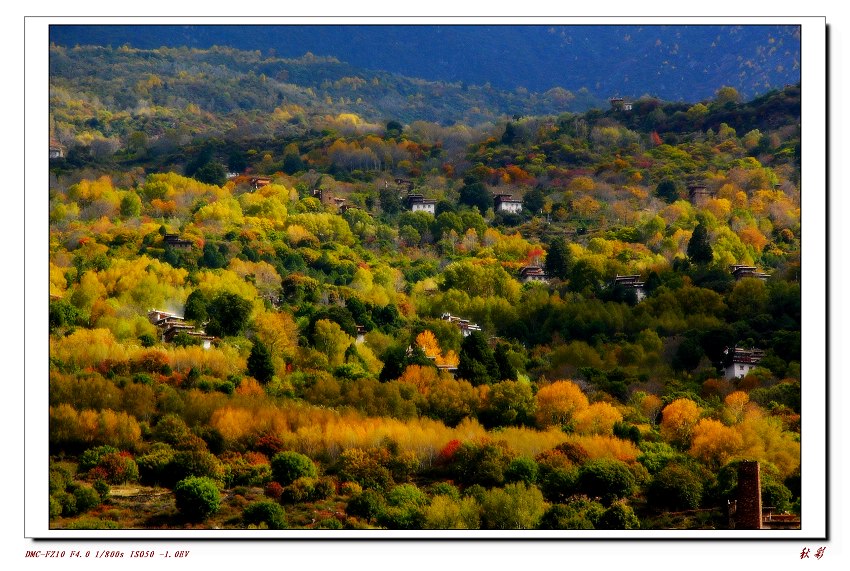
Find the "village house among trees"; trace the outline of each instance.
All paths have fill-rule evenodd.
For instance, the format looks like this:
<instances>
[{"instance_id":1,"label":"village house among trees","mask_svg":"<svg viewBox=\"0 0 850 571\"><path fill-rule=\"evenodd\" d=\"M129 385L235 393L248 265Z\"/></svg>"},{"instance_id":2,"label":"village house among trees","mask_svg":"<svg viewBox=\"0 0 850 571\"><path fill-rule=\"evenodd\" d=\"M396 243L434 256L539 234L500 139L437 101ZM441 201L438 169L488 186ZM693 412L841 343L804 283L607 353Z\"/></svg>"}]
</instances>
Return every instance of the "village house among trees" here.
<instances>
[{"instance_id":1,"label":"village house among trees","mask_svg":"<svg viewBox=\"0 0 850 571\"><path fill-rule=\"evenodd\" d=\"M184 317L178 315L174 313L153 309L148 312L148 318L151 323L156 326L160 334L161 341L167 343L173 342L176 336L181 335L199 344L205 349L209 349L216 337L208 335L202 330L193 325L186 323Z\"/></svg>"},{"instance_id":2,"label":"village house among trees","mask_svg":"<svg viewBox=\"0 0 850 571\"><path fill-rule=\"evenodd\" d=\"M517 214L522 211L522 200L513 198L512 194L499 193L494 195L494 208L497 213L504 213Z\"/></svg>"},{"instance_id":3,"label":"village house among trees","mask_svg":"<svg viewBox=\"0 0 850 571\"><path fill-rule=\"evenodd\" d=\"M519 276L522 283L537 282L544 283L548 283L548 277L542 267L537 265L530 265L528 266L523 266L519 271Z\"/></svg>"},{"instance_id":4,"label":"village house among trees","mask_svg":"<svg viewBox=\"0 0 850 571\"><path fill-rule=\"evenodd\" d=\"M744 278L752 278L759 279L763 281L767 280L771 276L768 274L757 270L755 266L744 265L740 264L730 265L730 271L736 281L738 281Z\"/></svg>"},{"instance_id":5,"label":"village house among trees","mask_svg":"<svg viewBox=\"0 0 850 571\"><path fill-rule=\"evenodd\" d=\"M474 332L479 332L483 330L478 324L470 323L470 320L451 315L450 313L445 313L441 315L441 319L448 322L456 325L461 332L462 336L466 337L470 335Z\"/></svg>"},{"instance_id":6,"label":"village house among trees","mask_svg":"<svg viewBox=\"0 0 850 571\"><path fill-rule=\"evenodd\" d=\"M612 110L625 111L631 111L633 107L633 102L624 98L620 97L613 97L609 99Z\"/></svg>"},{"instance_id":7,"label":"village house among trees","mask_svg":"<svg viewBox=\"0 0 850 571\"><path fill-rule=\"evenodd\" d=\"M424 195L414 193L407 195L406 200L408 208L411 212L425 212L434 215L437 200L425 198Z\"/></svg>"},{"instance_id":8,"label":"village house among trees","mask_svg":"<svg viewBox=\"0 0 850 571\"><path fill-rule=\"evenodd\" d=\"M640 281L640 275L622 275L624 276L617 275L612 284L613 287L622 287L633 291L636 297L636 301L639 302L646 298L645 283L646 282Z\"/></svg>"},{"instance_id":9,"label":"village house among trees","mask_svg":"<svg viewBox=\"0 0 850 571\"><path fill-rule=\"evenodd\" d=\"M763 359L765 354L763 350L756 348L740 348L736 346L731 351L727 348L724 352L726 364L725 367L725 378L730 379L739 379L744 377L750 373L759 363Z\"/></svg>"}]
</instances>

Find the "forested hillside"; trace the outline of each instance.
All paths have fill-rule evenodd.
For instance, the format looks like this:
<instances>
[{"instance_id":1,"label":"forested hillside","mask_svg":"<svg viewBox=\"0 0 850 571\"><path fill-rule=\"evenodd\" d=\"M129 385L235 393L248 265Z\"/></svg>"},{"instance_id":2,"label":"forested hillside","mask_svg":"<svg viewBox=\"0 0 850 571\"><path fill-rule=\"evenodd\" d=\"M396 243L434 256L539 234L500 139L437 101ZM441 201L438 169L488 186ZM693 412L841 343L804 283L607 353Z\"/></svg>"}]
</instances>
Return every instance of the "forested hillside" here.
<instances>
[{"instance_id":1,"label":"forested hillside","mask_svg":"<svg viewBox=\"0 0 850 571\"><path fill-rule=\"evenodd\" d=\"M567 111L578 96L556 89L541 95L422 81L372 71L369 76L328 58L289 60L229 49L51 48L51 134L58 156L50 160L50 524L56 528L727 529L727 501L736 495L736 467L742 459L760 462L763 503L779 512L800 513L800 85L788 86L746 102L734 88L719 86L713 98L681 104L647 97L577 113ZM748 355L746 375L727 374L739 353Z\"/></svg>"},{"instance_id":2,"label":"forested hillside","mask_svg":"<svg viewBox=\"0 0 850 571\"><path fill-rule=\"evenodd\" d=\"M222 45L287 58L297 58L309 51L319 56L331 56L360 68L385 70L401 75L451 83L492 86L510 92L519 87L539 93L559 86L575 93L584 87L597 97L606 98L613 94L635 97L648 93L671 101L695 101L712 96L719 85L730 85L749 98L800 80L800 26L790 25L713 26L709 25L536 25L518 20L502 25L413 25L385 21L378 25L227 25L168 25L134 26L60 25L51 27L50 41L70 49L78 45L127 46L143 49L186 46L203 50Z\"/></svg>"}]
</instances>

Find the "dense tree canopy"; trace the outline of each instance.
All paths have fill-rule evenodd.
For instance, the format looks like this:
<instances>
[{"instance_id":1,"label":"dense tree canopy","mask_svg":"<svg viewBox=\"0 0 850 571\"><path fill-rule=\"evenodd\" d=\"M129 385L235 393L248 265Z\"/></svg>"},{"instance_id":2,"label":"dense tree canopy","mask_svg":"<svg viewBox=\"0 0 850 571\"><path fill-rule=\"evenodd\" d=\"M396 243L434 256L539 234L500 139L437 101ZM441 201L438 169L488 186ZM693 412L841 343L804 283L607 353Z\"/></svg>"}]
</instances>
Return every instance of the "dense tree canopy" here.
<instances>
[{"instance_id":1,"label":"dense tree canopy","mask_svg":"<svg viewBox=\"0 0 850 571\"><path fill-rule=\"evenodd\" d=\"M221 47L209 49L51 48L51 133L69 152L49 163L49 380L50 514L55 528L124 526L349 529L561 528L598 529L726 528L738 461L757 460L763 469L763 499L798 514L801 506L801 223L799 86L789 86L748 102L724 87L713 101L683 103L640 97L630 109L564 113L566 102L590 96L557 89L540 94L406 80L365 72L316 55L293 60ZM744 378L727 378L725 367L735 349L755 350L756 367ZM141 510L107 488L131 483L156 488ZM495 192L523 199L517 215L493 212ZM403 197L413 192L435 202L435 214L409 211ZM692 202L680 192L689 181L703 181L712 196ZM734 278L728 267L750 265L770 278ZM443 94L440 105L415 93ZM157 516L143 520L155 501Z\"/></svg>"}]
</instances>

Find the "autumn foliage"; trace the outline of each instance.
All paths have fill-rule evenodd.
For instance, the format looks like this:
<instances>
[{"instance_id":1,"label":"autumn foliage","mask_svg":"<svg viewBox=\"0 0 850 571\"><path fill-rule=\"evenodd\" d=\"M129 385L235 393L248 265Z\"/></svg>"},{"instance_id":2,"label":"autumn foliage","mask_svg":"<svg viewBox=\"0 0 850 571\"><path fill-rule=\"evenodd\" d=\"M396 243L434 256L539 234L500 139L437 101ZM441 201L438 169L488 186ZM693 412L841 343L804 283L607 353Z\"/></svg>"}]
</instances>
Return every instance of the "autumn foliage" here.
<instances>
[{"instance_id":1,"label":"autumn foliage","mask_svg":"<svg viewBox=\"0 0 850 571\"><path fill-rule=\"evenodd\" d=\"M115 511L100 508L93 487L132 485L170 488L179 500L150 520L161 526L464 529L570 525L589 529L671 525L664 510L725 507L725 474L743 459L760 461L773 495L799 510L801 391L799 88L791 85L749 102L723 87L715 100L685 105L642 96L631 109L566 113L574 100L591 97L557 88L541 94L379 76L312 54L295 60L218 46L209 50L64 47L51 44L51 138L60 139L68 154L50 161L49 217L48 406L52 521L60 527L112 524ZM724 378L731 347L762 349L757 367L744 379ZM732 265L752 266L771 277L734 279ZM729 521L706 512L688 521L722 528ZM419 194L435 212L412 212L407 197ZM516 213L498 209L493 195L511 195ZM82 508L103 518L93 524L75 520ZM637 276L640 288L613 285L622 276ZM513 120L495 120L510 108Z\"/></svg>"}]
</instances>

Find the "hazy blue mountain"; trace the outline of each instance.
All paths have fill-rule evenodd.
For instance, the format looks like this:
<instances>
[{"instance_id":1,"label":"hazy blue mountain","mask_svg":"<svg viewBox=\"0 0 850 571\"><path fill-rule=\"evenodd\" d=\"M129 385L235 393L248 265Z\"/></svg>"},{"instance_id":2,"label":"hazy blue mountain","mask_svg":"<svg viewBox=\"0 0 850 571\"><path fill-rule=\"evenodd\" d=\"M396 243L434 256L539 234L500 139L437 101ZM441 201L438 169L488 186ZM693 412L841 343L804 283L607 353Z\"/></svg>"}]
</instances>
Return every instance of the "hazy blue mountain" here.
<instances>
[{"instance_id":1,"label":"hazy blue mountain","mask_svg":"<svg viewBox=\"0 0 850 571\"><path fill-rule=\"evenodd\" d=\"M297 57L309 52L319 56L331 56L360 68L387 71L413 77L496 87L511 90L521 87L538 93L557 86L574 91L584 87L598 97L651 95L667 100L696 101L712 97L719 86L730 85L748 98L800 80L800 32L798 26L518 26L375 26L235 26L85 26L50 26L51 41L60 45L130 45L137 48L230 46L285 57Z\"/></svg>"}]
</instances>

